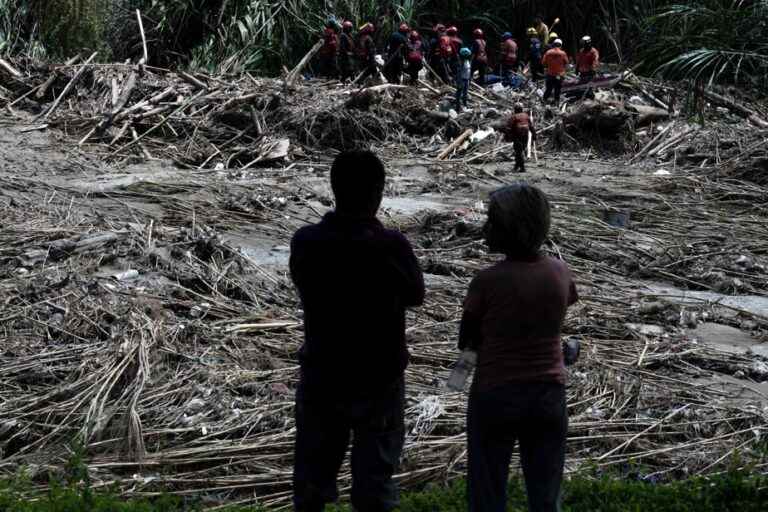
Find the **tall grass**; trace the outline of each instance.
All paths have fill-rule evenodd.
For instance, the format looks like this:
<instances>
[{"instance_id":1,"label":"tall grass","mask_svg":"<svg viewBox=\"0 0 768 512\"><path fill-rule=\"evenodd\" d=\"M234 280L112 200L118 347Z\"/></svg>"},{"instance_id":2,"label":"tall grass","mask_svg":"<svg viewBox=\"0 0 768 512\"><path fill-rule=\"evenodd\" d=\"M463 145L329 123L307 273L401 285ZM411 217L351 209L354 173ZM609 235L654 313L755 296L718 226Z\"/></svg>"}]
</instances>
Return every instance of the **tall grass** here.
<instances>
[{"instance_id":1,"label":"tall grass","mask_svg":"<svg viewBox=\"0 0 768 512\"><path fill-rule=\"evenodd\" d=\"M562 20L556 29L565 43L566 49L573 52L581 35L592 34L606 59L628 65L643 62L642 71L710 82L753 82L764 87L768 73L768 0L579 0L547 0L536 2L525 0L257 0L47 0L0 0L0 53L30 51L28 41L43 38L52 54L71 52L69 46L51 42L48 19L74 19L63 7L102 3L109 5L106 38L115 60L136 57L141 48L134 10L141 9L150 45L150 60L155 64L190 67L220 72L250 71L273 74L297 61L317 38L328 16L352 20L359 25L368 20L377 24L380 46L399 21L408 21L421 30L427 30L436 22L457 23L466 36L476 25L487 30L493 46L497 35L509 29L520 39L536 14L550 23L558 17Z\"/></svg>"}]
</instances>

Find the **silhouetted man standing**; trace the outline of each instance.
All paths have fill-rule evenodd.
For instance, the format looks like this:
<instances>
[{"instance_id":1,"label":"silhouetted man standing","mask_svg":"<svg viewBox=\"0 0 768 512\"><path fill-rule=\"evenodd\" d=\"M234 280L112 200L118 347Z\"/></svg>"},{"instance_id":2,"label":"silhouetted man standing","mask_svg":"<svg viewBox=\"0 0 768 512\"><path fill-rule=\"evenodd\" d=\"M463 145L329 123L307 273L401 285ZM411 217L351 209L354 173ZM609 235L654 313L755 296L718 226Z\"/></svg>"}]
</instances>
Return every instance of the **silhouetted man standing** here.
<instances>
[{"instance_id":1,"label":"silhouetted man standing","mask_svg":"<svg viewBox=\"0 0 768 512\"><path fill-rule=\"evenodd\" d=\"M332 166L331 183L336 200L336 209L324 217L320 223L300 229L292 240L290 270L304 307L305 342L300 351L301 376L296 398L296 435L294 481L294 505L298 512L317 512L338 498L336 479L352 437L351 462L353 481L351 495L353 507L362 512L391 511L398 505L397 491L392 478L397 469L404 441L404 371L409 360L405 339L405 308L421 305L424 298L423 276L409 243L402 234L384 228L376 217L383 195L385 172L381 161L371 152L350 152L339 155Z\"/></svg>"}]
</instances>

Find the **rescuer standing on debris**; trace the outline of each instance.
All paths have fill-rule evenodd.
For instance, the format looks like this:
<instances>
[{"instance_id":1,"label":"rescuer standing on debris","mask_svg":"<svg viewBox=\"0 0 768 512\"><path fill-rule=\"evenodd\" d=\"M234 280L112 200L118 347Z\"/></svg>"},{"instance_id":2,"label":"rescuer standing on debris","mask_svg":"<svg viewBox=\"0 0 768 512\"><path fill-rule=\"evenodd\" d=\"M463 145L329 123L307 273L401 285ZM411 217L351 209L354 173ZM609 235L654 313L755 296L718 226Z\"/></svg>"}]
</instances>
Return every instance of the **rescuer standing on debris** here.
<instances>
[{"instance_id":1,"label":"rescuer standing on debris","mask_svg":"<svg viewBox=\"0 0 768 512\"><path fill-rule=\"evenodd\" d=\"M425 292L422 271L409 243L401 233L384 228L376 217L382 199L385 182L385 169L374 153L358 151L339 154L331 168L331 185L336 201L336 209L325 215L320 223L302 228L294 235L291 245L290 272L303 306L305 340L299 353L300 377L296 395L295 463L293 480L294 504L296 512L319 512L338 498L337 477L352 438L352 478L351 501L355 510L389 512L398 506L397 490L392 478L397 471L404 441L405 371L409 358L405 337L405 310L422 304Z\"/></svg>"},{"instance_id":2,"label":"rescuer standing on debris","mask_svg":"<svg viewBox=\"0 0 768 512\"><path fill-rule=\"evenodd\" d=\"M472 57L472 53L470 49L465 47L460 49L459 53L460 61L457 71L456 80L457 91L456 89L456 110L461 113L462 107L468 107L468 98L470 83L472 75L472 65L471 61Z\"/></svg>"},{"instance_id":3,"label":"rescuer standing on debris","mask_svg":"<svg viewBox=\"0 0 768 512\"><path fill-rule=\"evenodd\" d=\"M360 30L356 47L359 65L363 73L359 81L364 82L369 78L376 77L378 70L375 59L376 50L373 38L373 34L375 30L375 26L371 23L366 23Z\"/></svg>"},{"instance_id":4,"label":"rescuer standing on debris","mask_svg":"<svg viewBox=\"0 0 768 512\"><path fill-rule=\"evenodd\" d=\"M542 16L535 16L533 26L537 33L539 39L542 45L546 47L550 42L552 40L556 38L556 34L551 34L548 26L544 22Z\"/></svg>"},{"instance_id":5,"label":"rescuer standing on debris","mask_svg":"<svg viewBox=\"0 0 768 512\"><path fill-rule=\"evenodd\" d=\"M453 26L448 28L446 32L450 40L452 51L451 62L450 60L449 67L450 71L456 76L458 76L460 61L460 51L464 46L463 41L459 36L457 27Z\"/></svg>"},{"instance_id":6,"label":"rescuer standing on debris","mask_svg":"<svg viewBox=\"0 0 768 512\"><path fill-rule=\"evenodd\" d=\"M452 48L450 41L446 33L446 27L441 24L437 24L434 29L435 34L430 43L430 65L433 70L443 82L448 83L449 79L448 64L451 58Z\"/></svg>"},{"instance_id":7,"label":"rescuer standing on debris","mask_svg":"<svg viewBox=\"0 0 768 512\"><path fill-rule=\"evenodd\" d=\"M400 84L404 67L405 54L408 41L408 35L410 31L410 27L406 23L402 23L397 32L393 33L389 40L387 48L387 62L385 66L385 76L390 83L396 84Z\"/></svg>"},{"instance_id":8,"label":"rescuer standing on debris","mask_svg":"<svg viewBox=\"0 0 768 512\"><path fill-rule=\"evenodd\" d=\"M543 58L542 62L546 70L546 85L543 99L546 103L554 92L554 102L555 106L559 106L563 79L564 79L567 67L570 61L567 55L562 49L562 42L559 38L554 41L554 48L546 52Z\"/></svg>"},{"instance_id":9,"label":"rescuer standing on debris","mask_svg":"<svg viewBox=\"0 0 768 512\"><path fill-rule=\"evenodd\" d=\"M525 173L525 151L527 147L529 132L534 141L536 138L536 133L530 116L524 112L524 105L518 102L514 107L514 113L508 120L505 129L505 136L506 140L513 143L515 158L515 172Z\"/></svg>"},{"instance_id":10,"label":"rescuer standing on debris","mask_svg":"<svg viewBox=\"0 0 768 512\"><path fill-rule=\"evenodd\" d=\"M355 52L355 45L352 33L354 27L352 22L347 20L342 23L342 32L340 38L340 44L338 62L339 62L340 78L342 82L344 82L354 77L354 72L352 64Z\"/></svg>"},{"instance_id":11,"label":"rescuer standing on debris","mask_svg":"<svg viewBox=\"0 0 768 512\"><path fill-rule=\"evenodd\" d=\"M502 40L500 48L500 56L501 74L503 83L510 85L512 74L518 70L518 46L510 32L507 32L502 35Z\"/></svg>"},{"instance_id":12,"label":"rescuer standing on debris","mask_svg":"<svg viewBox=\"0 0 768 512\"><path fill-rule=\"evenodd\" d=\"M328 20L325 28L323 32L323 44L318 53L320 64L320 75L324 77L334 78L338 76L337 61L337 55L339 47L339 43L338 28L335 20Z\"/></svg>"},{"instance_id":13,"label":"rescuer standing on debris","mask_svg":"<svg viewBox=\"0 0 768 512\"><path fill-rule=\"evenodd\" d=\"M600 55L597 49L593 47L591 36L584 36L581 41L581 48L576 58L576 65L577 71L582 81L590 81L595 78L599 64Z\"/></svg>"},{"instance_id":14,"label":"rescuer standing on debris","mask_svg":"<svg viewBox=\"0 0 768 512\"><path fill-rule=\"evenodd\" d=\"M487 222L484 229L489 252L503 254L506 259L478 273L469 286L459 332L459 348L476 350L477 363L469 398L467 415L468 497L470 512L506 512L508 481L512 453L517 442L525 481L529 510L535 512L556 512L561 510L560 499L568 424L565 383L566 379L561 333L567 309L579 299L571 271L563 261L544 255L540 248L547 238L551 223L551 209L545 193L526 183L520 182L495 191L490 197Z\"/></svg>"},{"instance_id":15,"label":"rescuer standing on debris","mask_svg":"<svg viewBox=\"0 0 768 512\"><path fill-rule=\"evenodd\" d=\"M423 62L424 58L423 49L423 42L419 32L414 30L410 33L406 51L406 60L408 65L407 72L410 77L410 81L411 85L418 85L419 73L423 68Z\"/></svg>"},{"instance_id":16,"label":"rescuer standing on debris","mask_svg":"<svg viewBox=\"0 0 768 512\"><path fill-rule=\"evenodd\" d=\"M533 27L529 27L527 31L529 45L528 48L528 57L531 74L534 80L537 80L545 74L541 63L543 55L543 45L539 38L536 29Z\"/></svg>"},{"instance_id":17,"label":"rescuer standing on debris","mask_svg":"<svg viewBox=\"0 0 768 512\"><path fill-rule=\"evenodd\" d=\"M472 46L472 53L473 57L472 64L472 75L473 77L476 70L479 77L478 83L483 86L486 84L486 78L488 62L487 44L483 30L478 28L473 31L474 40Z\"/></svg>"}]
</instances>

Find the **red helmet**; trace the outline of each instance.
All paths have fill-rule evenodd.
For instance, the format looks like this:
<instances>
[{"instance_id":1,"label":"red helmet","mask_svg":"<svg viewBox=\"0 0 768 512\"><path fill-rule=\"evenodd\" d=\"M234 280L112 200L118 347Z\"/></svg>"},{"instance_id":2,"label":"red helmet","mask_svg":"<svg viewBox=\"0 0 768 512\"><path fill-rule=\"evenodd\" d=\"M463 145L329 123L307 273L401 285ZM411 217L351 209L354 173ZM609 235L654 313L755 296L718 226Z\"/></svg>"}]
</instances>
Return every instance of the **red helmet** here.
<instances>
[{"instance_id":1,"label":"red helmet","mask_svg":"<svg viewBox=\"0 0 768 512\"><path fill-rule=\"evenodd\" d=\"M354 26L352 22L348 20L345 20L342 25L343 29L352 29Z\"/></svg>"},{"instance_id":2,"label":"red helmet","mask_svg":"<svg viewBox=\"0 0 768 512\"><path fill-rule=\"evenodd\" d=\"M457 27L453 26L452 26L447 29L447 34L450 36L454 36L458 34L458 30Z\"/></svg>"},{"instance_id":3,"label":"red helmet","mask_svg":"<svg viewBox=\"0 0 768 512\"><path fill-rule=\"evenodd\" d=\"M406 23L402 23L399 27L399 31L402 33L406 33L410 32L410 28L408 24Z\"/></svg>"},{"instance_id":4,"label":"red helmet","mask_svg":"<svg viewBox=\"0 0 768 512\"><path fill-rule=\"evenodd\" d=\"M418 31L415 30L410 33L410 39L413 41L417 41L420 37L420 35Z\"/></svg>"},{"instance_id":5,"label":"red helmet","mask_svg":"<svg viewBox=\"0 0 768 512\"><path fill-rule=\"evenodd\" d=\"M484 33L482 29L478 28L473 31L473 35L477 38L482 38L484 37Z\"/></svg>"},{"instance_id":6,"label":"red helmet","mask_svg":"<svg viewBox=\"0 0 768 512\"><path fill-rule=\"evenodd\" d=\"M369 33L373 33L375 30L375 26L371 23L369 22L364 25L360 30L360 32L364 34Z\"/></svg>"},{"instance_id":7,"label":"red helmet","mask_svg":"<svg viewBox=\"0 0 768 512\"><path fill-rule=\"evenodd\" d=\"M441 33L446 31L446 29L445 25L441 24L437 24L434 28L434 31L438 33Z\"/></svg>"}]
</instances>

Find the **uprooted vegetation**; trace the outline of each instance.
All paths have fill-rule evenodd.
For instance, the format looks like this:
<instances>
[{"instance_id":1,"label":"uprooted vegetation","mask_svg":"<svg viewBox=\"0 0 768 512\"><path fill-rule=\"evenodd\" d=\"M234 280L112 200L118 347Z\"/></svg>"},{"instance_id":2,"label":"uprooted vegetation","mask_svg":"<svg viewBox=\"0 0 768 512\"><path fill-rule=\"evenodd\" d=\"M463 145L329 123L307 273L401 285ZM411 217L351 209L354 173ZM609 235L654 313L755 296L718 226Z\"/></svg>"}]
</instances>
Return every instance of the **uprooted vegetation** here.
<instances>
[{"instance_id":1,"label":"uprooted vegetation","mask_svg":"<svg viewBox=\"0 0 768 512\"><path fill-rule=\"evenodd\" d=\"M45 487L49 470L60 471L73 438L83 443L93 484L140 496L162 491L195 493L213 501L288 505L290 498L293 393L298 375L294 356L302 340L300 307L284 268L289 240L296 227L316 220L332 204L326 178L333 151L366 144L392 163L382 219L407 233L428 276L428 304L409 316L408 433L401 483L410 488L463 475L465 398L439 388L455 358L456 323L469 278L496 258L488 254L480 238L486 192L512 179L499 123L519 99L532 109L541 134L530 179L550 193L556 221L546 251L566 259L575 272L583 300L569 315L565 334L584 339L585 356L571 374L569 469L611 468L655 479L723 471L736 451L762 470L767 405L761 396L768 377L764 296L768 293L768 240L766 236L765 135L759 128L759 107L729 96L729 107L704 106L702 126L671 100L678 85L627 76L614 92L599 92L593 103L574 97L561 111L540 106L537 90L474 90L472 111L450 113L451 88L437 86L349 88L330 81L295 82L240 76L187 75L126 65L41 67L17 60L20 76L0 75L8 140L1 143L0 278L3 343L0 367L5 400L0 405L2 472L28 465L34 484ZM741 346L712 344L707 329L719 329L745 340ZM475 136L438 159L452 140L469 130Z\"/></svg>"}]
</instances>

